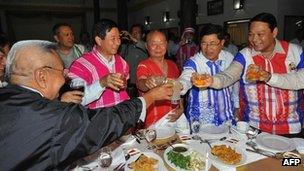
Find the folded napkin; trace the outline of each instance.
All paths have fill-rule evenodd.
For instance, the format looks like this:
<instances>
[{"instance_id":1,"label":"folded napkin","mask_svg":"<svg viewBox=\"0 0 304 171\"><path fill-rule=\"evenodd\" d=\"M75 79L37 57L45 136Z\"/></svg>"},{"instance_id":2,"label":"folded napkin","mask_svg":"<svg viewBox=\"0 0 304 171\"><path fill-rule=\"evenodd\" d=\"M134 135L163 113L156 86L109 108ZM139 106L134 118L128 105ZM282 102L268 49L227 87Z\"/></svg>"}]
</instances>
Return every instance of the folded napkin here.
<instances>
[{"instance_id":1,"label":"folded napkin","mask_svg":"<svg viewBox=\"0 0 304 171\"><path fill-rule=\"evenodd\" d=\"M292 138L292 139L294 142L296 148L299 153L304 154L304 139L302 138Z\"/></svg>"},{"instance_id":2,"label":"folded napkin","mask_svg":"<svg viewBox=\"0 0 304 171\"><path fill-rule=\"evenodd\" d=\"M179 134L190 134L190 129L188 121L185 115L186 114L182 114L179 118L179 119L174 122L170 122L168 118L168 115L172 113L174 111L172 110L165 115L155 123L150 126L149 128L154 129L160 128L167 129L175 129L175 131Z\"/></svg>"},{"instance_id":3,"label":"folded napkin","mask_svg":"<svg viewBox=\"0 0 304 171\"><path fill-rule=\"evenodd\" d=\"M113 160L111 166L109 167L113 169L118 166L119 164L124 163L126 162L124 154L123 149L120 145L119 147L115 149L112 153Z\"/></svg>"}]
</instances>

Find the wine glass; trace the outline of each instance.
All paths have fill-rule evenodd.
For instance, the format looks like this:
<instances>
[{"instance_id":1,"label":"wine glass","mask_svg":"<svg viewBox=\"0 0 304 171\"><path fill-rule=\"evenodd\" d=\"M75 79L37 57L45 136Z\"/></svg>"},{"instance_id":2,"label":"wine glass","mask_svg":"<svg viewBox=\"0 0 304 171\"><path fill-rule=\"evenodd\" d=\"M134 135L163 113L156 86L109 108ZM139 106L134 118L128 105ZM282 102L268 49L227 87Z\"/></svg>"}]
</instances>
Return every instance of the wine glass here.
<instances>
[{"instance_id":1,"label":"wine glass","mask_svg":"<svg viewBox=\"0 0 304 171\"><path fill-rule=\"evenodd\" d=\"M101 150L99 157L99 161L98 162L101 167L105 169L106 169L110 166L112 162L111 149L110 147L103 147Z\"/></svg>"},{"instance_id":2,"label":"wine glass","mask_svg":"<svg viewBox=\"0 0 304 171\"><path fill-rule=\"evenodd\" d=\"M194 119L193 121L192 119L191 126L192 134L194 134L193 138L196 139L198 139L198 134L200 130L201 124L199 120L198 119Z\"/></svg>"},{"instance_id":3,"label":"wine glass","mask_svg":"<svg viewBox=\"0 0 304 171\"><path fill-rule=\"evenodd\" d=\"M70 83L70 87L72 90L76 90L79 91L84 92L84 88L85 82L83 81L75 81L77 82L72 82Z\"/></svg>"},{"instance_id":4,"label":"wine glass","mask_svg":"<svg viewBox=\"0 0 304 171\"><path fill-rule=\"evenodd\" d=\"M251 147L257 146L256 145L255 141L254 143L253 140L253 139L257 136L259 131L256 129L251 129L253 128L249 129L246 131L246 135L249 141L250 142L246 142L247 145Z\"/></svg>"}]
</instances>

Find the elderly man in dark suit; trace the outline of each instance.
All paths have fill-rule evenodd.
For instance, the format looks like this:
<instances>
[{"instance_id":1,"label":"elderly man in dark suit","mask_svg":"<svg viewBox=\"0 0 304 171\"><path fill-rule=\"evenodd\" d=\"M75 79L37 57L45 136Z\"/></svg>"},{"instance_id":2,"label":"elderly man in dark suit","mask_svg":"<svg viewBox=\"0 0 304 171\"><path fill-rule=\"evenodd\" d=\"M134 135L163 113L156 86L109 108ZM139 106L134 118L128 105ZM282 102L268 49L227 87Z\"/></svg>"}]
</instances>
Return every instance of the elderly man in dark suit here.
<instances>
[{"instance_id":1,"label":"elderly man in dark suit","mask_svg":"<svg viewBox=\"0 0 304 171\"><path fill-rule=\"evenodd\" d=\"M17 42L12 48L7 59L6 77L10 84L0 90L0 153L1 157L0 162L0 170L67 170L72 162L93 152L115 140L123 134L129 128L137 123L139 119L144 120L146 108L155 100L166 99L170 99L172 92L172 85L168 84L154 89L147 93L142 97L132 99L121 103L113 107L94 110L90 110L78 104L70 103L64 103L57 100L58 92L60 88L64 83L63 66L62 62L55 50L55 46L51 42L35 40Z\"/></svg>"}]
</instances>

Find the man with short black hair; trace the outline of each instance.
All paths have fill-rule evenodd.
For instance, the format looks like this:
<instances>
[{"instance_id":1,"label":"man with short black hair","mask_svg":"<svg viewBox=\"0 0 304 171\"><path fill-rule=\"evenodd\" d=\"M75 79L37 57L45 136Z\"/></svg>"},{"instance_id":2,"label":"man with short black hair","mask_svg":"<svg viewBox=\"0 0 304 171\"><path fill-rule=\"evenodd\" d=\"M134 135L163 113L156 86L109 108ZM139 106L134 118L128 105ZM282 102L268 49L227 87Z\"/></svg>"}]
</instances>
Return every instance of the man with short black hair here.
<instances>
[{"instance_id":1,"label":"man with short black hair","mask_svg":"<svg viewBox=\"0 0 304 171\"><path fill-rule=\"evenodd\" d=\"M200 39L200 45L201 51L186 61L179 81L182 83L183 87L181 94L185 94L189 90L188 102L187 104L186 115L190 124L196 121L198 121L203 124L209 124L220 125L228 121L235 121L235 113L237 114L239 106L238 90L238 83L236 83L236 87L232 86L227 87L217 90L211 88L203 89L196 87L193 83L193 79L195 75L207 73L207 74L214 75L224 70L229 66L233 59L233 55L227 51L222 50L225 41L222 27L218 25L210 24L201 30Z\"/></svg>"},{"instance_id":2,"label":"man with short black hair","mask_svg":"<svg viewBox=\"0 0 304 171\"><path fill-rule=\"evenodd\" d=\"M75 44L74 41L74 34L71 25L70 25L66 23L59 23L55 25L54 26L52 30L53 30L53 36L57 43L58 47L57 51L64 63L65 68L69 68L72 62L78 58L84 53L85 49L82 45Z\"/></svg>"},{"instance_id":3,"label":"man with short black hair","mask_svg":"<svg viewBox=\"0 0 304 171\"><path fill-rule=\"evenodd\" d=\"M298 91L286 90L270 86L265 83L266 79L262 82L252 82L246 79L246 71L254 64L260 67L267 72L276 74L291 73L304 68L304 56L302 48L300 46L284 41L277 40L276 37L278 33L276 18L271 13L260 13L251 19L249 23L249 31L248 38L250 45L242 50L235 56L234 60L226 70L214 76L206 85L218 89L228 86L240 79L240 106L242 119L249 122L250 125L263 131L275 134L280 134L286 136L300 136L302 121L302 113L299 102Z\"/></svg>"}]
</instances>

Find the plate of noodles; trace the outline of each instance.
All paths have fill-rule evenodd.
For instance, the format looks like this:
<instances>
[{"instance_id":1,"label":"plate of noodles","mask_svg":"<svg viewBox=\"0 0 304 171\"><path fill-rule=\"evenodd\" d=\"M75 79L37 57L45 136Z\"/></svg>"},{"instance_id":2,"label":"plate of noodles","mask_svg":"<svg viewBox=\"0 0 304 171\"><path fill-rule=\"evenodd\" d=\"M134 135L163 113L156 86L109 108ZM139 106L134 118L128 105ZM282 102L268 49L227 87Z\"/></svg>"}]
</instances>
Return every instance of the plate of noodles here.
<instances>
[{"instance_id":1,"label":"plate of noodles","mask_svg":"<svg viewBox=\"0 0 304 171\"><path fill-rule=\"evenodd\" d=\"M160 156L152 152L142 152L142 153L132 156L131 157L129 160L127 160L124 170L127 171L161 171L166 170L164 163Z\"/></svg>"},{"instance_id":2,"label":"plate of noodles","mask_svg":"<svg viewBox=\"0 0 304 171\"><path fill-rule=\"evenodd\" d=\"M221 142L223 143L219 144L214 144L211 149L211 157L213 161L220 165L221 165L229 167L235 167L244 164L246 160L246 156L243 149L242 151L242 149L231 144Z\"/></svg>"}]
</instances>

